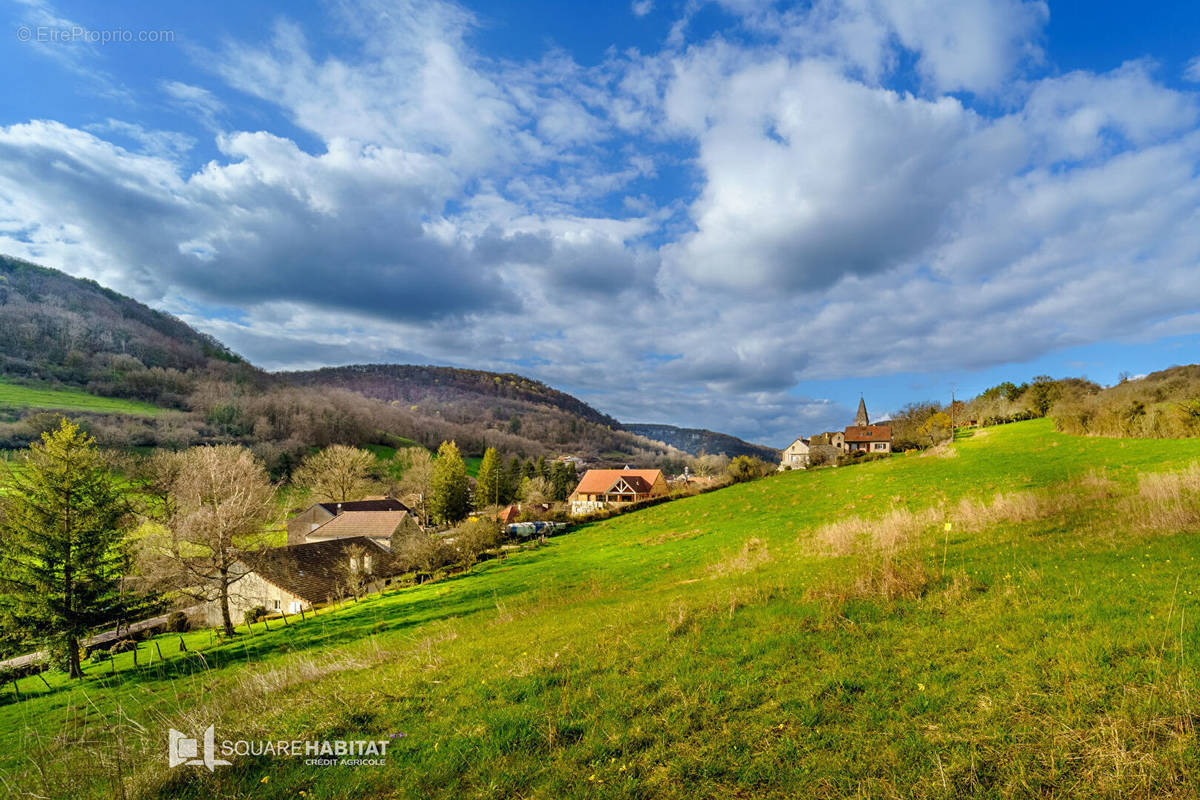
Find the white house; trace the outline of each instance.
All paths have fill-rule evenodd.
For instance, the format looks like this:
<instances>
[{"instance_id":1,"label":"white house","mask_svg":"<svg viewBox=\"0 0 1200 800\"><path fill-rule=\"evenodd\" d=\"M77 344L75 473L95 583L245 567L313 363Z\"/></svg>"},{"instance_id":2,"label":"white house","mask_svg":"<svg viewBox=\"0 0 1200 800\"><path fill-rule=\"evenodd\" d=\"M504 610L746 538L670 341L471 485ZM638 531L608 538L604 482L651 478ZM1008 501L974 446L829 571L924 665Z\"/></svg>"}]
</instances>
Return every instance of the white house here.
<instances>
[{"instance_id":1,"label":"white house","mask_svg":"<svg viewBox=\"0 0 1200 800\"><path fill-rule=\"evenodd\" d=\"M810 443L808 439L802 437L797 439L783 451L779 470L794 469L806 469L810 463Z\"/></svg>"}]
</instances>

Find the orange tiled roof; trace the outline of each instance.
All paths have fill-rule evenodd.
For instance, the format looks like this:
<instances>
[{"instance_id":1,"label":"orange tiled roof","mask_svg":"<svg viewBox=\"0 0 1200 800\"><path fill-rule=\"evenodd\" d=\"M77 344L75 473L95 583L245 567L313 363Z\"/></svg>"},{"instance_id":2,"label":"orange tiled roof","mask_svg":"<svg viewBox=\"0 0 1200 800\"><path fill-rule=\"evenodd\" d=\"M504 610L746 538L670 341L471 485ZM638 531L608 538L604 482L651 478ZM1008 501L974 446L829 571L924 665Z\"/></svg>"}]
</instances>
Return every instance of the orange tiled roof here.
<instances>
[{"instance_id":1,"label":"orange tiled roof","mask_svg":"<svg viewBox=\"0 0 1200 800\"><path fill-rule=\"evenodd\" d=\"M849 426L845 428L845 442L862 442L891 441L892 436L890 426L878 425L869 425L865 426Z\"/></svg>"},{"instance_id":2,"label":"orange tiled roof","mask_svg":"<svg viewBox=\"0 0 1200 800\"><path fill-rule=\"evenodd\" d=\"M640 493L649 492L654 483L662 477L661 470L653 469L628 470L618 469L590 469L585 474L573 493L597 494L606 492L621 478L625 478L635 490Z\"/></svg>"}]
</instances>

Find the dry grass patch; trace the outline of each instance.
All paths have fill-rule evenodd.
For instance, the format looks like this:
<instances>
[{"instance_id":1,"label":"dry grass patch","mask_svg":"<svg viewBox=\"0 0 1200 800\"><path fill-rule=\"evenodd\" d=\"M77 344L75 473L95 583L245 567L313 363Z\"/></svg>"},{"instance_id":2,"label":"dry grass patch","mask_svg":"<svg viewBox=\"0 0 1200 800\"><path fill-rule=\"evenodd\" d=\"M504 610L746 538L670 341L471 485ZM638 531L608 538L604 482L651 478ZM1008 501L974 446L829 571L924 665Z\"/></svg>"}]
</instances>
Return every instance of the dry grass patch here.
<instances>
[{"instance_id":1,"label":"dry grass patch","mask_svg":"<svg viewBox=\"0 0 1200 800\"><path fill-rule=\"evenodd\" d=\"M669 638L675 638L686 634L696 626L696 616L692 609L680 599L668 609L666 616L666 630Z\"/></svg>"},{"instance_id":2,"label":"dry grass patch","mask_svg":"<svg viewBox=\"0 0 1200 800\"><path fill-rule=\"evenodd\" d=\"M1093 468L1076 481L1082 487L1107 494L1113 493L1119 488L1119 484L1109 476L1108 470L1104 469L1097 469Z\"/></svg>"},{"instance_id":3,"label":"dry grass patch","mask_svg":"<svg viewBox=\"0 0 1200 800\"><path fill-rule=\"evenodd\" d=\"M942 515L939 509L930 508L915 512L904 509L895 509L882 517L868 519L852 517L822 526L815 531L812 540L819 554L838 556L859 552L894 552L908 546L924 531L939 521Z\"/></svg>"},{"instance_id":4,"label":"dry grass patch","mask_svg":"<svg viewBox=\"0 0 1200 800\"><path fill-rule=\"evenodd\" d=\"M1192 464L1187 469L1175 472L1155 473L1145 473L1140 476L1136 493L1126 501L1124 510L1130 523L1137 529L1161 533L1176 533L1200 529L1200 464Z\"/></svg>"},{"instance_id":5,"label":"dry grass patch","mask_svg":"<svg viewBox=\"0 0 1200 800\"><path fill-rule=\"evenodd\" d=\"M1006 523L1029 522L1052 515L1066 506L1067 495L1061 492L1055 496L1036 492L1012 492L996 494L988 504L973 498L963 498L955 509L954 517L958 524L968 530L979 530Z\"/></svg>"},{"instance_id":6,"label":"dry grass patch","mask_svg":"<svg viewBox=\"0 0 1200 800\"><path fill-rule=\"evenodd\" d=\"M936 581L936 577L914 552L892 552L859 560L849 574L806 591L804 599L830 602L839 606L853 599L881 599L889 602L904 599L917 599L923 596Z\"/></svg>"}]
</instances>

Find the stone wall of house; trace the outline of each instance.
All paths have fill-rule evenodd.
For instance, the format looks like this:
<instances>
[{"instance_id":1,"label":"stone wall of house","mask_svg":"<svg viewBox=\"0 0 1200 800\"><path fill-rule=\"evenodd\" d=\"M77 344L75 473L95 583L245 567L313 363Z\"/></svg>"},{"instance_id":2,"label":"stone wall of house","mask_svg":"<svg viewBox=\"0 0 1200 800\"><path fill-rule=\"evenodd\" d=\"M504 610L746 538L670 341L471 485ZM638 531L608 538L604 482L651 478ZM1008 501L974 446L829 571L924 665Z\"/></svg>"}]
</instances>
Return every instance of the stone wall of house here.
<instances>
[{"instance_id":1,"label":"stone wall of house","mask_svg":"<svg viewBox=\"0 0 1200 800\"><path fill-rule=\"evenodd\" d=\"M308 603L261 578L256 574L251 572L238 579L230 588L229 606L232 620L236 626L244 622L244 613L248 610L261 606L271 613L282 611L290 614L299 612L301 606L306 609L310 607ZM219 600L212 600L203 606L203 618L206 625L217 626L222 625L222 619Z\"/></svg>"},{"instance_id":2,"label":"stone wall of house","mask_svg":"<svg viewBox=\"0 0 1200 800\"><path fill-rule=\"evenodd\" d=\"M835 464L837 457L843 452L841 447L829 444L819 444L810 446L810 451L809 456L811 464Z\"/></svg>"},{"instance_id":3,"label":"stone wall of house","mask_svg":"<svg viewBox=\"0 0 1200 800\"><path fill-rule=\"evenodd\" d=\"M290 593L250 571L231 585L229 602L231 618L235 625L244 624L245 611L261 606L271 614L281 613L298 614L302 607L306 612L312 608L310 603ZM217 627L223 624L219 601L215 600L201 604L197 619L206 626ZM363 594L379 593L393 584L393 578L375 578L364 587ZM322 598L315 602L322 604L333 598Z\"/></svg>"}]
</instances>

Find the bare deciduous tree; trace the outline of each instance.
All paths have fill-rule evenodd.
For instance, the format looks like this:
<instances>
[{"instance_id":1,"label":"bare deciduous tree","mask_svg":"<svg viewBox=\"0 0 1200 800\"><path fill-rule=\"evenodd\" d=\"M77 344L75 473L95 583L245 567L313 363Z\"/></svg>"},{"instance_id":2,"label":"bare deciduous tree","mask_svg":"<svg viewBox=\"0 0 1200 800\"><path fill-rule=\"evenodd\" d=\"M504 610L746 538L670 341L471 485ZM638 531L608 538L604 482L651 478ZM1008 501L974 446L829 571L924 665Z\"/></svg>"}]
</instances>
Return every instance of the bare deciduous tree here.
<instances>
[{"instance_id":1,"label":"bare deciduous tree","mask_svg":"<svg viewBox=\"0 0 1200 800\"><path fill-rule=\"evenodd\" d=\"M421 447L408 447L399 449L394 457L394 462L401 475L394 488L396 495L400 499L419 516L421 525L428 525L428 501L432 491L433 459L429 451Z\"/></svg>"},{"instance_id":2,"label":"bare deciduous tree","mask_svg":"<svg viewBox=\"0 0 1200 800\"><path fill-rule=\"evenodd\" d=\"M236 566L247 554L266 545L264 526L273 516L275 491L260 461L246 448L232 444L197 448L161 457L167 478L163 511L166 533L148 538L143 553L148 568L183 593L202 601L217 601L220 607L224 632L230 636L234 633L229 604L232 587L245 573Z\"/></svg>"},{"instance_id":3,"label":"bare deciduous tree","mask_svg":"<svg viewBox=\"0 0 1200 800\"><path fill-rule=\"evenodd\" d=\"M342 502L360 499L368 493L374 484L372 474L376 467L376 459L370 451L344 445L332 445L305 457L293 476L293 483L307 488L317 501Z\"/></svg>"}]
</instances>

